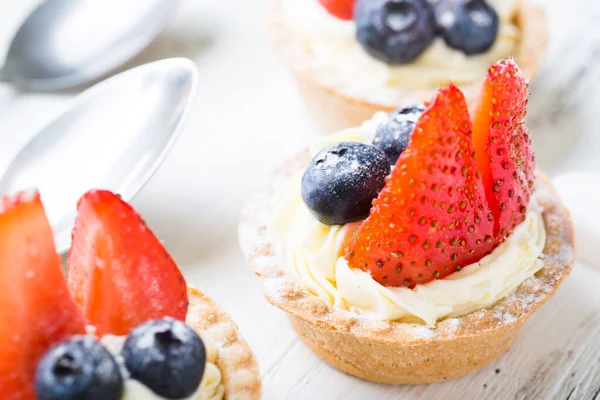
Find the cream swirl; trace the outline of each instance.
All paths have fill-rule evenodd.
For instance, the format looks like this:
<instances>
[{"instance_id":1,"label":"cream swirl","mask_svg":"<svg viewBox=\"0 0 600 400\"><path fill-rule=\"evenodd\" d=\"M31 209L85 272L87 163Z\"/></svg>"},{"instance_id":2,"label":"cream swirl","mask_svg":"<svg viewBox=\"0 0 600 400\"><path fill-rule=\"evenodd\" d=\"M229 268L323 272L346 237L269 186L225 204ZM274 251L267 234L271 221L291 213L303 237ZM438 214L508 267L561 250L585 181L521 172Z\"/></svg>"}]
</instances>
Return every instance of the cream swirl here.
<instances>
[{"instance_id":1,"label":"cream swirl","mask_svg":"<svg viewBox=\"0 0 600 400\"><path fill-rule=\"evenodd\" d=\"M216 364L218 357L218 351L215 344L210 338L202 337L206 352L206 363L203 378L195 394L183 400L222 400L224 396L224 386L222 382L222 376L220 371ZM139 382L126 376L124 383L124 393L121 400L164 400L164 398L156 394ZM101 340L108 350L118 358L122 347L125 341L125 337L120 336L106 335Z\"/></svg>"},{"instance_id":2,"label":"cream swirl","mask_svg":"<svg viewBox=\"0 0 600 400\"><path fill-rule=\"evenodd\" d=\"M300 194L302 170L288 181L276 196L274 212L268 231L278 245L277 251L284 257L285 270L313 294L329 304L374 319L424 323L431 326L443 318L461 316L493 304L516 290L519 285L543 267L542 255L546 240L542 210L533 195L524 222L518 225L511 235L489 255L444 279L429 282L411 289L400 287L386 287L373 280L368 272L350 268L344 257L345 241L357 228L361 222L337 226L327 226L315 219L305 205ZM346 140L367 141L372 137L378 123L386 114L377 114L374 119L357 128L346 130L322 141L314 148L313 154L326 144Z\"/></svg>"},{"instance_id":3,"label":"cream swirl","mask_svg":"<svg viewBox=\"0 0 600 400\"><path fill-rule=\"evenodd\" d=\"M403 95L398 89L412 90L433 89L452 80L459 85L481 80L489 66L498 60L516 56L520 32L514 21L520 0L489 0L498 12L500 23L498 36L494 45L485 53L469 56L447 46L442 38L437 38L427 50L411 63L403 65L390 65L370 56L356 40L355 23L339 19L329 14L317 0L283 0L283 17L290 28L297 43L306 54L314 70L331 85L352 96L363 97L388 104L398 104Z\"/></svg>"}]
</instances>

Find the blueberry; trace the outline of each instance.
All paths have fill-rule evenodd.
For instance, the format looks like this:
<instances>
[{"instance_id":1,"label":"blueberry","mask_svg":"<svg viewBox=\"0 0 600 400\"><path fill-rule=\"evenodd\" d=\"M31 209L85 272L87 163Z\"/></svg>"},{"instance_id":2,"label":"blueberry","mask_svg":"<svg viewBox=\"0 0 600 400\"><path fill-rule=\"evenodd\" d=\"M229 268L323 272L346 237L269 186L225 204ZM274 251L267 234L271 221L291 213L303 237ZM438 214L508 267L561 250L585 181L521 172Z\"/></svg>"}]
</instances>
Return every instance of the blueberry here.
<instances>
[{"instance_id":1,"label":"blueberry","mask_svg":"<svg viewBox=\"0 0 600 400\"><path fill-rule=\"evenodd\" d=\"M357 28L357 39L369 54L389 64L404 64L412 61L425 51L435 38L436 34L435 18L431 6L427 0L358 0L355 7L355 20Z\"/></svg>"},{"instance_id":2,"label":"blueberry","mask_svg":"<svg viewBox=\"0 0 600 400\"><path fill-rule=\"evenodd\" d=\"M307 168L302 178L301 190L302 198L308 207L318 220L327 225L338 225L363 219L368 216L371 206L372 200L376 198L385 184L385 178L390 172L390 166L387 158L383 152L373 146L357 142L341 142L330 146L320 151L313 159Z\"/></svg>"},{"instance_id":3,"label":"blueberry","mask_svg":"<svg viewBox=\"0 0 600 400\"><path fill-rule=\"evenodd\" d=\"M118 365L111 353L100 343L94 338L90 336L75 336L69 340L59 344L49 350L38 364L35 381L35 389L38 400L119 400L123 393L123 379Z\"/></svg>"},{"instance_id":4,"label":"blueberry","mask_svg":"<svg viewBox=\"0 0 600 400\"><path fill-rule=\"evenodd\" d=\"M424 108L421 104L398 109L389 114L389 118L381 123L377 128L375 136L372 144L383 151L389 159L390 164L394 165L400 155L407 147L411 134L418 119L424 111Z\"/></svg>"},{"instance_id":5,"label":"blueberry","mask_svg":"<svg viewBox=\"0 0 600 400\"><path fill-rule=\"evenodd\" d=\"M435 16L440 32L448 46L459 50L468 55L472 55L486 52L494 43L498 34L499 24L499 19L497 14L493 7L488 4L485 0L440 0L434 7Z\"/></svg>"},{"instance_id":6,"label":"blueberry","mask_svg":"<svg viewBox=\"0 0 600 400\"><path fill-rule=\"evenodd\" d=\"M204 373L206 358L206 352L203 342L196 332L184 323L170 318L147 322L134 329L127 338L121 352L126 367L132 378L143 384L156 394L169 399L182 399L191 396L198 388Z\"/></svg>"}]
</instances>

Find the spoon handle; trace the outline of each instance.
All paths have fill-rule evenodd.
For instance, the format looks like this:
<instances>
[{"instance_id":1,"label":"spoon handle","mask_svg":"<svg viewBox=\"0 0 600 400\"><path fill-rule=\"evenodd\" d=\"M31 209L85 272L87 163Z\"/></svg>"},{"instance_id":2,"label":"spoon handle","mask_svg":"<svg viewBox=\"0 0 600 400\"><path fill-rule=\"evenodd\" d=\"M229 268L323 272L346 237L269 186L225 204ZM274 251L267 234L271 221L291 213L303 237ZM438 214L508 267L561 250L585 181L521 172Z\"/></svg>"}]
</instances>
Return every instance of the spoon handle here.
<instances>
[{"instance_id":1,"label":"spoon handle","mask_svg":"<svg viewBox=\"0 0 600 400\"><path fill-rule=\"evenodd\" d=\"M0 71L0 82L9 82L10 80L10 79L6 73L3 66L2 68L1 66Z\"/></svg>"}]
</instances>

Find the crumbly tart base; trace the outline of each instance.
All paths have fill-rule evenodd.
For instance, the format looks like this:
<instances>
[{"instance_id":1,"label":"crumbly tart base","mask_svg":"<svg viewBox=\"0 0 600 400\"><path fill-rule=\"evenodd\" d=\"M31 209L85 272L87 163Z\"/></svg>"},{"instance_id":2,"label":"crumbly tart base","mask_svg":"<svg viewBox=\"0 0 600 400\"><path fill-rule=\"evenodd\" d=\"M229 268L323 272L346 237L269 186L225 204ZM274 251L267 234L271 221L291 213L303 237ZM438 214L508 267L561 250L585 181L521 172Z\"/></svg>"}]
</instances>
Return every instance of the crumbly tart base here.
<instances>
[{"instance_id":1,"label":"crumbly tart base","mask_svg":"<svg viewBox=\"0 0 600 400\"><path fill-rule=\"evenodd\" d=\"M417 324L370 320L353 313L334 308L310 293L284 272L283 263L266 231L273 206L273 194L290 176L308 163L310 156L306 151L276 173L269 182L248 204L243 213L240 225L240 243L251 268L261 279L267 300L288 313L298 337L320 357L339 370L369 381L393 384L414 384L441 381L469 374L501 356L511 345L526 319L554 294L559 285L570 272L574 261L574 238L570 216L546 178L540 175L535 184L540 196L547 235L543 258L544 266L537 274L520 285L516 292L490 307L456 318L444 319L432 328Z\"/></svg>"},{"instance_id":2,"label":"crumbly tart base","mask_svg":"<svg viewBox=\"0 0 600 400\"><path fill-rule=\"evenodd\" d=\"M203 335L208 336L213 340L218 349L218 358L216 364L222 374L225 391L225 400L259 400L261 396L261 381L258 364L255 356L247 343L241 336L236 325L226 312L217 304L196 288L188 286L189 307L186 322L192 328Z\"/></svg>"},{"instance_id":3,"label":"crumbly tart base","mask_svg":"<svg viewBox=\"0 0 600 400\"><path fill-rule=\"evenodd\" d=\"M331 85L323 74L310 64L310 56L297 46L282 16L281 5L282 0L270 0L269 15L269 35L277 52L292 71L301 95L305 101L308 111L321 131L327 135L345 128L358 126L364 121L369 119L378 111L392 112L396 108L430 100L438 90L430 89L406 92L402 102L393 104L379 103L352 96ZM541 63L547 46L548 36L547 18L543 9L527 0L520 0L514 23L521 29L521 38L518 51L515 57L525 76L530 79L535 76ZM479 81L460 86L470 103L479 93L481 82ZM481 72L483 80L485 70Z\"/></svg>"}]
</instances>

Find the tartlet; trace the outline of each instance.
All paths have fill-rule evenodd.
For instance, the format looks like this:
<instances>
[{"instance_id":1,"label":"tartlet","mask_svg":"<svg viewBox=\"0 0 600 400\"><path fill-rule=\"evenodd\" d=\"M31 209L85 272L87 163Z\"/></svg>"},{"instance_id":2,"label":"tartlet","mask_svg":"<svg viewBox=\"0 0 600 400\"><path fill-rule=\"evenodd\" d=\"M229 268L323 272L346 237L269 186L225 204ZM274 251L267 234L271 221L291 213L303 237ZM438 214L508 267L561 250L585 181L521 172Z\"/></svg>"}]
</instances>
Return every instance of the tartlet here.
<instances>
[{"instance_id":1,"label":"tartlet","mask_svg":"<svg viewBox=\"0 0 600 400\"><path fill-rule=\"evenodd\" d=\"M2 295L0 311L4 324L0 332L3 342L0 349L0 398L40 400L71 398L95 400L182 399L261 399L261 382L257 360L232 319L221 307L195 287L188 285L174 261L138 214L116 194L102 190L90 190L79 201L71 248L67 262L67 277L62 271L52 236L52 231L38 192L0 197L0 228L3 233L0 243L0 283Z\"/></svg>"},{"instance_id":2,"label":"tartlet","mask_svg":"<svg viewBox=\"0 0 600 400\"><path fill-rule=\"evenodd\" d=\"M390 116L380 113L360 127L343 131L319 143L332 143L321 149L311 148L285 163L249 203L242 215L239 231L241 247L253 272L261 278L267 301L288 313L298 337L325 361L342 371L370 381L393 384L429 383L463 376L495 360L510 347L527 318L552 296L571 270L574 260L574 238L570 216L546 177L535 171L535 163L524 120L527 106L527 82L514 61L501 61L490 68L474 112L470 117L465 97L454 84L444 88L420 111L414 106ZM389 160L388 146L378 147L392 130L398 152ZM389 161L392 165L384 182L378 183L379 170ZM535 240L535 250L519 243ZM507 283L504 272L518 278ZM413 112L421 115L410 125ZM527 229L531 221L536 221L534 230Z\"/></svg>"},{"instance_id":3,"label":"tartlet","mask_svg":"<svg viewBox=\"0 0 600 400\"><path fill-rule=\"evenodd\" d=\"M392 103L382 100L360 97L332 84L329 78L312 63L309 55L296 43L293 33L283 17L282 0L270 0L268 14L269 36L277 53L292 73L300 93L311 116L322 132L333 132L358 125L372 116L377 111L390 112L399 107L422 102L431 98L437 90L433 88L421 90L399 90L398 96L402 103L397 100ZM542 8L528 0L519 0L515 14L514 23L520 30L519 46L514 57L521 67L525 76L531 79L535 76L542 63L548 40L547 16ZM461 87L468 101L472 101L479 91L479 79L486 73L482 71L481 77L469 84L462 82Z\"/></svg>"},{"instance_id":4,"label":"tartlet","mask_svg":"<svg viewBox=\"0 0 600 400\"><path fill-rule=\"evenodd\" d=\"M186 321L197 333L211 338L217 347L218 353L216 364L222 375L225 392L225 399L261 399L261 382L258 364L255 356L246 341L242 338L235 323L227 313L216 303L198 289L188 285L188 292L189 306Z\"/></svg>"},{"instance_id":5,"label":"tartlet","mask_svg":"<svg viewBox=\"0 0 600 400\"><path fill-rule=\"evenodd\" d=\"M445 319L432 328L421 325L371 320L336 308L310 293L284 271L283 261L274 251L275 246L266 233L272 210L272 198L283 183L310 161L310 154L307 150L288 162L271 177L269 185L263 187L249 202L243 213L239 230L241 247L253 272L261 278L265 296L270 303L288 313L291 323L299 338L324 360L339 370L370 381L392 384L414 384L441 381L469 374L498 358L510 347L527 318L554 294L560 284L570 272L574 261L574 236L569 214L546 178L539 174L536 183L541 202L548 239L544 251L544 268L534 277L523 283L516 292L493 306L461 317Z\"/></svg>"}]
</instances>

